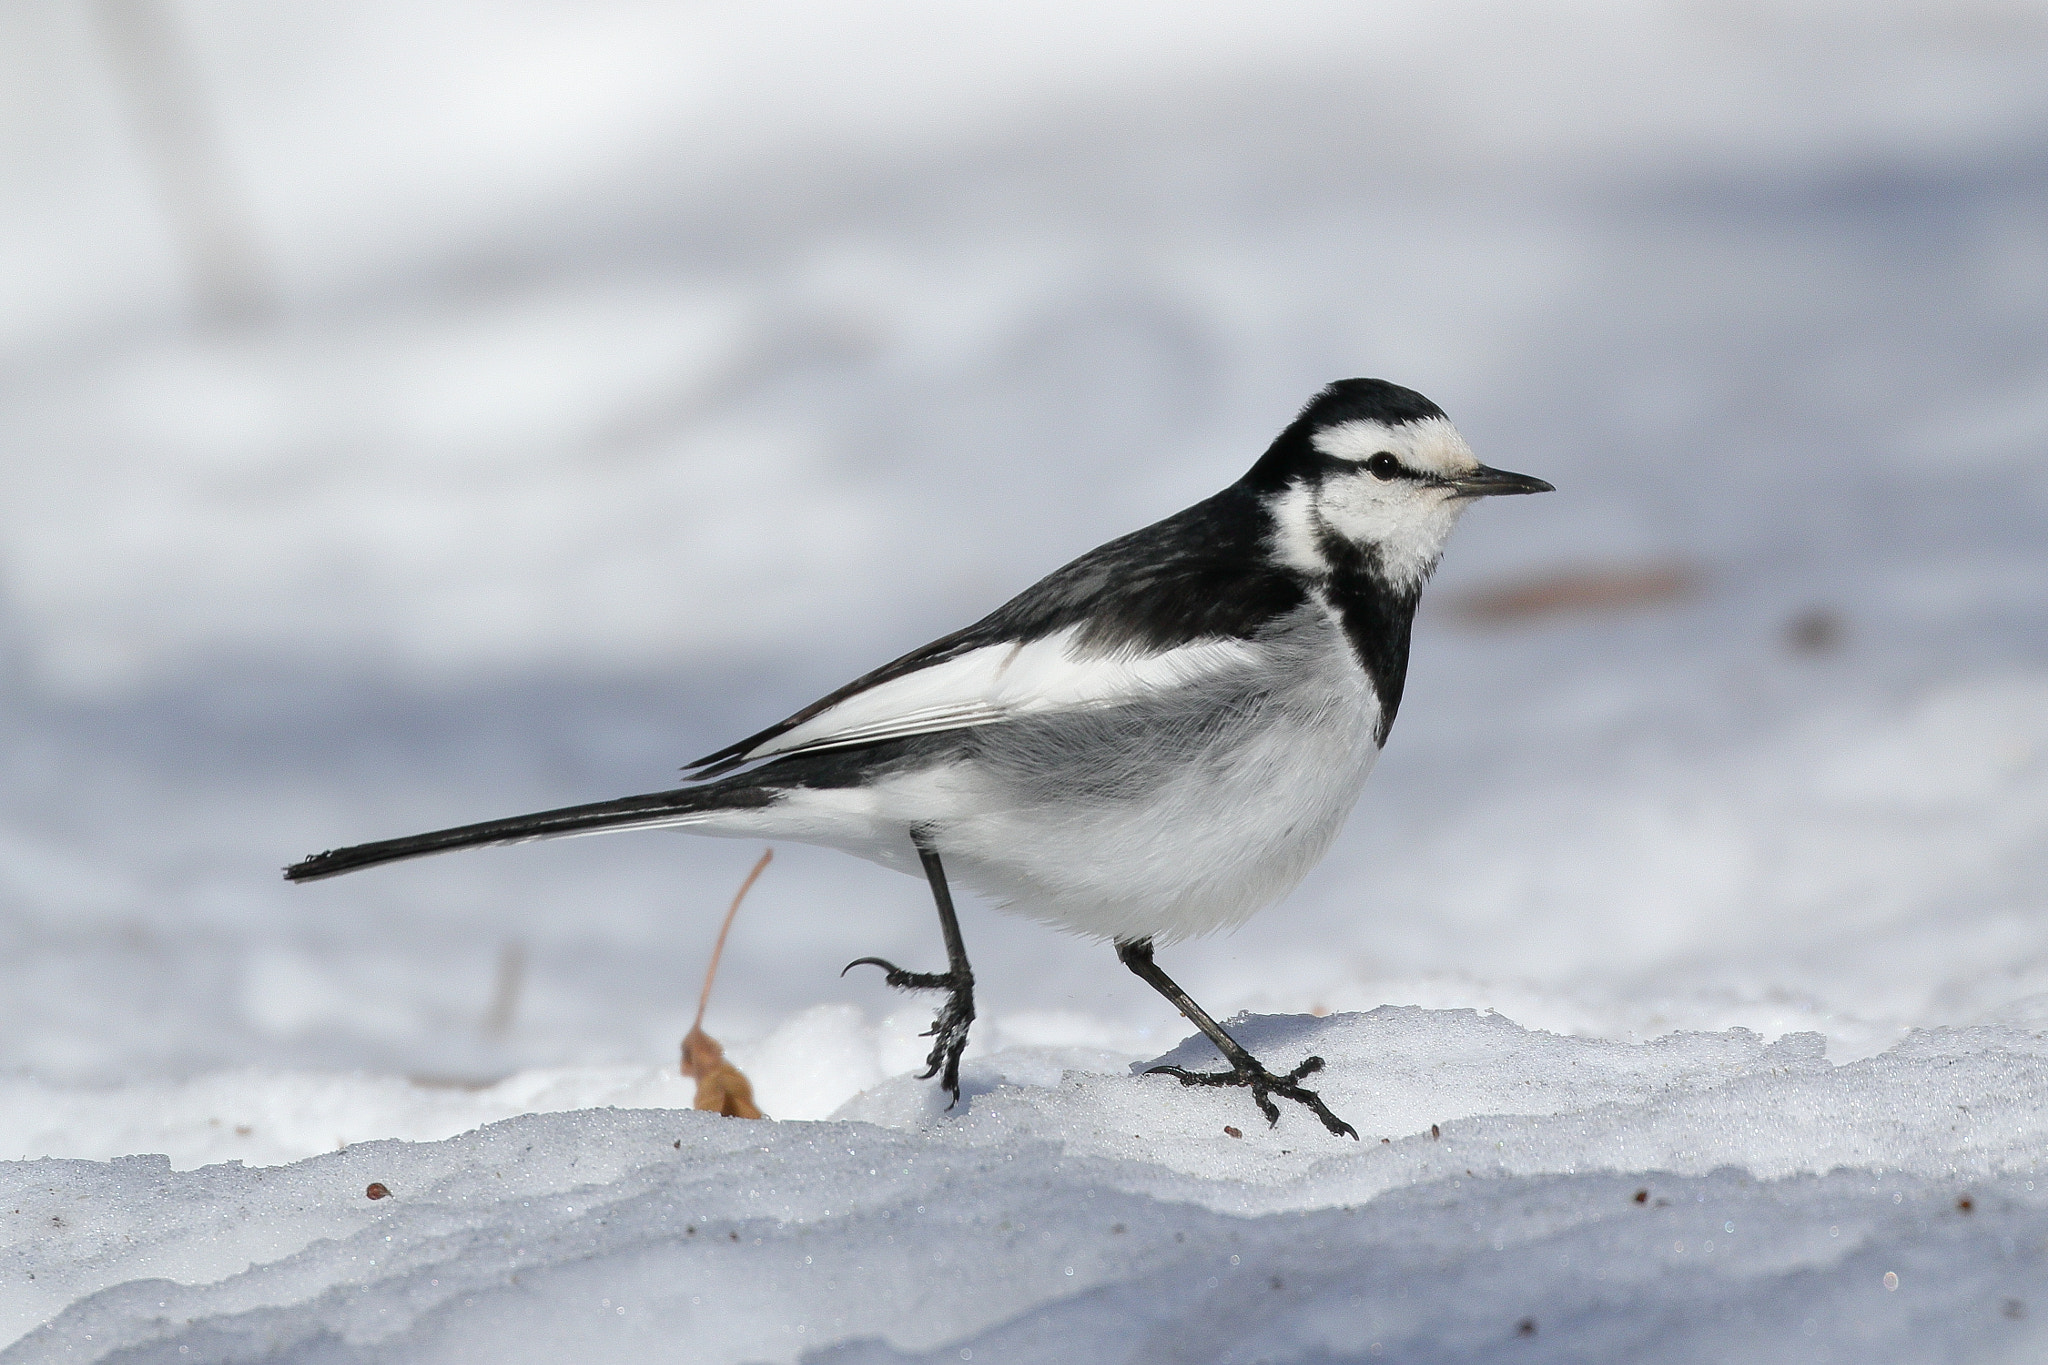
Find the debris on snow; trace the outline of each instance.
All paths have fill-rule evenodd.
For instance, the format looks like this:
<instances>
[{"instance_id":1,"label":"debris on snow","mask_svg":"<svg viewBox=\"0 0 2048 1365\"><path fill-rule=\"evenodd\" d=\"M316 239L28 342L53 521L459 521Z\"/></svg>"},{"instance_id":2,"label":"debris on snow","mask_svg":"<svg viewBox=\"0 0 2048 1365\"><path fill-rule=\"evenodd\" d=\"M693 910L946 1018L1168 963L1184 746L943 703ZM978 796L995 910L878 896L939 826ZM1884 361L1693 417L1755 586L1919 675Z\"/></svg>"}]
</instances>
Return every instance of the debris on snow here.
<instances>
[{"instance_id":1,"label":"debris on snow","mask_svg":"<svg viewBox=\"0 0 2048 1365\"><path fill-rule=\"evenodd\" d=\"M703 1030L702 1023L728 935L736 915L747 894L773 858L773 849L765 850L742 883L722 921L706 973L695 1018L681 1045L680 1074L695 1080L697 1088L692 1107L730 1117L759 1119L765 1116L755 1104L752 1087L746 1076L727 1058L721 1045Z\"/></svg>"}]
</instances>

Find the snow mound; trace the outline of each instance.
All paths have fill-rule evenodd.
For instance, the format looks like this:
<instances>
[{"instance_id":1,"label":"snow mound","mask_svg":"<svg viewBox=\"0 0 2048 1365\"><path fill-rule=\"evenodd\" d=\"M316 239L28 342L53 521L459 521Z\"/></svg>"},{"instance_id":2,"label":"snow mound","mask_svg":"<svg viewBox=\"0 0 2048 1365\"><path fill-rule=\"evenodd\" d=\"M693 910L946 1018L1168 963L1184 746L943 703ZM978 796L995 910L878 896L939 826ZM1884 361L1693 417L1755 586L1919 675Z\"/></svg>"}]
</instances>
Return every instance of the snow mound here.
<instances>
[{"instance_id":1,"label":"snow mound","mask_svg":"<svg viewBox=\"0 0 2048 1365\"><path fill-rule=\"evenodd\" d=\"M1528 1031L1497 1015L1387 1007L1364 1015L1241 1018L1241 1037L1274 1064L1322 1055L1324 1096L1365 1135L1336 1139L1292 1105L1269 1129L1242 1093L1186 1088L1163 1076L1066 1069L1058 1047L1007 1049L970 1062L964 1106L945 1114L929 1085L898 1076L854 1097L829 1121L740 1122L682 1110L597 1109L521 1116L437 1142L376 1141L271 1169L228 1163L180 1173L163 1156L0 1165L6 1360L646 1360L1259 1360L1478 1359L1513 1348L1535 1359L1841 1359L1874 1352L1886 1360L2014 1358L2045 1343L2048 1193L2034 1190L2047 1147L2048 1037L2019 1027L1920 1032L1886 1053L1836 1067L1815 1035L1681 1034L1638 1045ZM1159 1060L1208 1066L1207 1045L1192 1041Z\"/></svg>"},{"instance_id":2,"label":"snow mound","mask_svg":"<svg viewBox=\"0 0 2048 1365\"><path fill-rule=\"evenodd\" d=\"M232 1161L250 1165L281 1165L377 1138L429 1143L522 1114L601 1108L690 1108L695 1091L673 1066L602 1065L525 1069L489 1084L430 1077L292 1072L248 1068L178 1080L153 1080L101 1087L62 1086L30 1075L0 1076L0 1155L102 1160L135 1153L165 1154L177 1170ZM757 1100L773 1119L821 1119L889 1076L920 1069L931 1044L920 1032L931 1016L912 1007L873 1022L851 1005L818 1005L792 1016L765 1037L729 1045L728 1054L752 1080ZM989 1020L974 1042L992 1037L1001 1054L969 1068L984 1091L1001 1082L1052 1086L1068 1071L1122 1071L1132 1055L1098 1045L1115 1030L1063 1028L1059 1019L1024 1017ZM1088 1043L1057 1041L1080 1032Z\"/></svg>"}]
</instances>

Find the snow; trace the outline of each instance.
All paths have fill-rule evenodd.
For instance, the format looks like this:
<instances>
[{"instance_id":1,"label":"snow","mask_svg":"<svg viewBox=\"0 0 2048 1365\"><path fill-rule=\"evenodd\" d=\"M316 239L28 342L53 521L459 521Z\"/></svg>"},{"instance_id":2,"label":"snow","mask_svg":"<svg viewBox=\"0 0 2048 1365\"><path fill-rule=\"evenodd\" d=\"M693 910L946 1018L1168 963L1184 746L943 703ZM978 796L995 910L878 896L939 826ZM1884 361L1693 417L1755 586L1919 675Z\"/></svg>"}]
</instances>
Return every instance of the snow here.
<instances>
[{"instance_id":1,"label":"snow","mask_svg":"<svg viewBox=\"0 0 2048 1365\"><path fill-rule=\"evenodd\" d=\"M964 1113L937 1113L930 1088L903 1076L863 1093L831 1121L751 1123L673 1109L600 1108L522 1115L441 1142L374 1141L275 1168L220 1164L180 1172L162 1157L13 1163L0 1190L12 1225L11 1304L15 1359L631 1360L680 1349L696 1360L1049 1360L1485 1358L1523 1340L1541 1358L1802 1359L1875 1351L1892 1360L2017 1358L2040 1345L2048 1214L2038 1097L2048 1080L2048 1038L2016 1030L1932 1031L1881 1057L1833 1067L1817 1035L1681 1034L1636 1045L1526 1031L1497 1015L1387 1007L1365 1015L1262 1017L1244 1025L1247 1043L1272 1055L1324 1054L1327 1099L1365 1125L1363 1143L1332 1137L1294 1111L1272 1130L1248 1120L1242 1096L1073 1066L1023 1049L972 1064Z\"/></svg>"},{"instance_id":2,"label":"snow","mask_svg":"<svg viewBox=\"0 0 2048 1365\"><path fill-rule=\"evenodd\" d=\"M25 5L1 12L0 509L0 1339L13 1359L1403 1359L2027 1360L2041 1351L2048 913L2048 12L2038 4L1122 7L524 5L297 5L177 3L276 306L246 327L202 329L85 9ZM1351 826L1304 888L1235 935L1163 951L1161 964L1276 1065L1320 1052L1326 1096L1366 1140L1334 1140L1292 1108L1268 1131L1245 1097L1130 1074L1157 1057L1206 1066L1182 1022L1103 948L963 905L982 1006L959 1111L919 1081L930 1007L839 967L870 953L925 968L939 951L922 886L831 853L786 847L738 920L709 1019L775 1123L698 1116L674 1064L712 933L755 848L655 834L495 851L290 888L276 868L320 847L668 785L676 768L978 613L1069 556L1227 482L1320 382L1362 372L1414 384L1446 407L1484 461L1553 480L1560 492L1472 513L1426 599L1403 713ZM1460 595L1565 569L1677 562L1700 590L1643 609L1474 625ZM1796 648L1789 623L1819 610L1839 643Z\"/></svg>"}]
</instances>

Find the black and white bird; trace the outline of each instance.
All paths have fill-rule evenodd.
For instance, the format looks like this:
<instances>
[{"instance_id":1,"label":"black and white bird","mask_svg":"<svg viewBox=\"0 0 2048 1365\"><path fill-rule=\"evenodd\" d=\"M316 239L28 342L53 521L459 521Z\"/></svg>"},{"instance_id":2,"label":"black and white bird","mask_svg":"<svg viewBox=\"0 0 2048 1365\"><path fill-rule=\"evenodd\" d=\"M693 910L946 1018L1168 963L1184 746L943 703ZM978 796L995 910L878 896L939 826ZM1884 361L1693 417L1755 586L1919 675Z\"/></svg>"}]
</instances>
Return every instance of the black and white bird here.
<instances>
[{"instance_id":1,"label":"black and white bird","mask_svg":"<svg viewBox=\"0 0 2048 1365\"><path fill-rule=\"evenodd\" d=\"M1238 482L1188 509L1087 552L975 623L891 661L770 727L690 764L691 786L323 852L285 869L298 882L448 850L614 830L672 827L706 835L790 840L827 846L928 878L949 958L946 972L914 973L873 957L893 988L945 991L926 1071L959 1098L958 1068L974 1014L973 978L950 897L949 877L1014 913L1114 944L1121 961L1169 1000L1220 1049L1230 1069L1207 1074L1162 1067L1185 1084L1246 1086L1270 1123L1276 1095L1307 1105L1333 1133L1358 1136L1300 1081L1323 1064L1313 1056L1284 1074L1265 1069L1156 965L1152 947L1235 926L1292 889L1329 849L1382 749L1401 702L1417 599L1459 517L1478 497L1551 491L1546 481L1484 467L1438 407L1417 392L1378 379L1345 379L1319 393Z\"/></svg>"}]
</instances>

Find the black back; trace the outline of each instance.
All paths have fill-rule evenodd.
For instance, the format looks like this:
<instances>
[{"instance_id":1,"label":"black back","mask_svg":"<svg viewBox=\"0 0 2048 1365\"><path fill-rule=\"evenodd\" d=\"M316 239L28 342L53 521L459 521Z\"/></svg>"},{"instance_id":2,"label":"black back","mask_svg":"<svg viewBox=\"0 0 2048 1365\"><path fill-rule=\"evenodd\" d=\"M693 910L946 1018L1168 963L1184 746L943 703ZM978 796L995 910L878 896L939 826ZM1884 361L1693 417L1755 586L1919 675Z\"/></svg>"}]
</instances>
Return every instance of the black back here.
<instances>
[{"instance_id":1,"label":"black back","mask_svg":"<svg viewBox=\"0 0 2048 1365\"><path fill-rule=\"evenodd\" d=\"M1330 535L1321 547L1333 570L1327 578L1311 577L1272 560L1268 497L1300 479L1318 477L1336 463L1313 449L1313 432L1338 422L1369 418L1392 425L1443 415L1433 402L1413 391L1375 378L1338 380L1315 397L1238 483L1180 513L1099 546L1045 577L979 621L919 648L855 680L786 719L687 766L700 778L713 777L744 765L748 752L863 690L986 646L1028 643L1078 624L1078 644L1089 649L1158 652L1205 639L1249 638L1274 619L1305 604L1313 587L1340 613L1348 638L1381 699L1379 738L1383 743L1402 697L1417 591L1393 589L1377 572L1372 556Z\"/></svg>"},{"instance_id":2,"label":"black back","mask_svg":"<svg viewBox=\"0 0 2048 1365\"><path fill-rule=\"evenodd\" d=\"M849 683L782 722L689 765L705 778L733 769L755 747L868 688L986 646L1031 642L1080 624L1078 644L1107 651L1126 646L1147 654L1206 639L1246 637L1307 599L1301 578L1269 562L1265 544L1271 522L1258 497L1241 483L1168 518L1099 546L1055 571L974 624L940 638Z\"/></svg>"}]
</instances>

